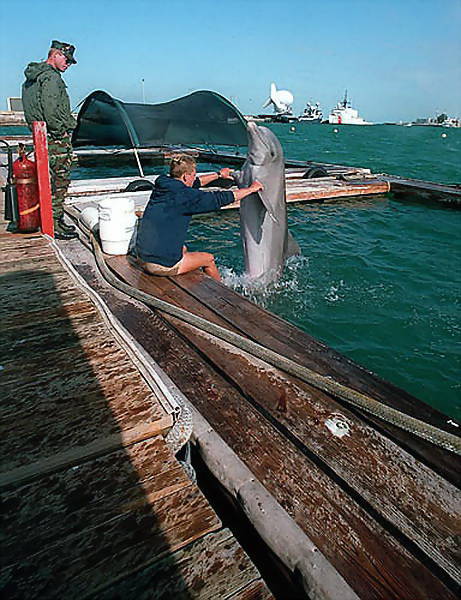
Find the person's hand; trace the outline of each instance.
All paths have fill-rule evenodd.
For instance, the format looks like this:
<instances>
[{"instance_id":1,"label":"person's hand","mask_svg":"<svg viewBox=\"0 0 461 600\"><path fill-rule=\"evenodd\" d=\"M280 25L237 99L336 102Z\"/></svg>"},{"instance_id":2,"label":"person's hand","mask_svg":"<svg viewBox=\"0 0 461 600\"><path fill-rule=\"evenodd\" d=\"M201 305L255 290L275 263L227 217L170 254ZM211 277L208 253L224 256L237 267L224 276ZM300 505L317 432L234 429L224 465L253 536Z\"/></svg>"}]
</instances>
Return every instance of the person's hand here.
<instances>
[{"instance_id":1,"label":"person's hand","mask_svg":"<svg viewBox=\"0 0 461 600\"><path fill-rule=\"evenodd\" d=\"M265 188L264 187L259 181L255 180L251 185L250 188L252 191L252 193L256 192L261 191Z\"/></svg>"},{"instance_id":2,"label":"person's hand","mask_svg":"<svg viewBox=\"0 0 461 600\"><path fill-rule=\"evenodd\" d=\"M222 168L219 172L219 177L226 179L232 179L232 170L229 168Z\"/></svg>"}]
</instances>

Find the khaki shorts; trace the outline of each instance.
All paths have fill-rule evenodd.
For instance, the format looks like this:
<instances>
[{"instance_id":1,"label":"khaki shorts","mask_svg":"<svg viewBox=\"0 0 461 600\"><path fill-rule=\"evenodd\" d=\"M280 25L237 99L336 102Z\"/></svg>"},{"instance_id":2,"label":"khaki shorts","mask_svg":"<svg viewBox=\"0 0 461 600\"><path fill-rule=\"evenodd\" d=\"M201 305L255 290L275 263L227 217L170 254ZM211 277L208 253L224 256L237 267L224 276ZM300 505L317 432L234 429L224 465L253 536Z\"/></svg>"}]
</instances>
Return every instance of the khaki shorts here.
<instances>
[{"instance_id":1,"label":"khaki shorts","mask_svg":"<svg viewBox=\"0 0 461 600\"><path fill-rule=\"evenodd\" d=\"M139 259L138 258L138 262L145 272L152 275L163 276L173 276L178 274L179 269L182 259L172 266L168 267L154 263L149 262L145 262Z\"/></svg>"}]
</instances>

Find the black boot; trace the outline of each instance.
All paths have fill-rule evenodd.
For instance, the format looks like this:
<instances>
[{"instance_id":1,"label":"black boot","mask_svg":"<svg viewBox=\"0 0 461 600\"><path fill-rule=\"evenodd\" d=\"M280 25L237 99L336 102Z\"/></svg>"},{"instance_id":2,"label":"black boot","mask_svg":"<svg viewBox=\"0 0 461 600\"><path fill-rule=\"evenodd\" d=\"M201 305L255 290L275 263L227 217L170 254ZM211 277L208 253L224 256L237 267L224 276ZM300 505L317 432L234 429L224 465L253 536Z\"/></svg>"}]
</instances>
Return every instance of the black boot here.
<instances>
[{"instance_id":1,"label":"black boot","mask_svg":"<svg viewBox=\"0 0 461 600\"><path fill-rule=\"evenodd\" d=\"M70 240L75 239L79 237L77 232L75 231L67 231L67 232L60 230L56 230L55 233L55 239L62 240Z\"/></svg>"},{"instance_id":2,"label":"black boot","mask_svg":"<svg viewBox=\"0 0 461 600\"><path fill-rule=\"evenodd\" d=\"M76 229L74 225L70 225L66 223L64 219L64 215L61 215L58 220L58 225L57 229L58 229L64 232L75 232Z\"/></svg>"}]
</instances>

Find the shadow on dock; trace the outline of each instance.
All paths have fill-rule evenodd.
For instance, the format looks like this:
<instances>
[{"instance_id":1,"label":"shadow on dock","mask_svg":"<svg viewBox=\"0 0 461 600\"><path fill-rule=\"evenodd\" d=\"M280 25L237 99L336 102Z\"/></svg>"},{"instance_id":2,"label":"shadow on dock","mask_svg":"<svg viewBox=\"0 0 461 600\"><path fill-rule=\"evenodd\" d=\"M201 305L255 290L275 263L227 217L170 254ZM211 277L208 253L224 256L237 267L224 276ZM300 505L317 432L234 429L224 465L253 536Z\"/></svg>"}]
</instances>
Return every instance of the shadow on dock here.
<instances>
[{"instance_id":1,"label":"shadow on dock","mask_svg":"<svg viewBox=\"0 0 461 600\"><path fill-rule=\"evenodd\" d=\"M0 294L2 346L0 350L2 387L1 484L4 521L0 570L0 589L4 598L197 598L201 594L217 597L233 591L232 598L259 590L261 598L270 597L256 570L228 530L223 529L218 518L196 485L192 483L162 438L170 420L121 347L116 343L95 307L70 278L46 242L39 237L31 243L3 236L0 242L5 259L1 268Z\"/></svg>"}]
</instances>

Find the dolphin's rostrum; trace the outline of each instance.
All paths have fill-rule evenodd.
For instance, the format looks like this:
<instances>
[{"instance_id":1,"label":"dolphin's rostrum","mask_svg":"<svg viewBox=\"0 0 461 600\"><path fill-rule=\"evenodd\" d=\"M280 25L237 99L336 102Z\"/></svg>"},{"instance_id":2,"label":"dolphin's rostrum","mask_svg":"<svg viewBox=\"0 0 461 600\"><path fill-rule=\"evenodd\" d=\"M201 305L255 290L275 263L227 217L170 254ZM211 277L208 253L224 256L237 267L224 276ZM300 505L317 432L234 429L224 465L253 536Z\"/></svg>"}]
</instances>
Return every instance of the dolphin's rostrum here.
<instances>
[{"instance_id":1,"label":"dolphin's rostrum","mask_svg":"<svg viewBox=\"0 0 461 600\"><path fill-rule=\"evenodd\" d=\"M264 285L277 280L282 273L285 260L292 255L300 253L299 246L287 229L287 222L284 157L280 142L272 131L265 127L258 126L253 122L248 123L248 135L249 141L247 158L240 172L233 174L238 187L247 187L256 180L263 184L264 190L250 195L241 201L240 214L241 235L244 253L246 273L253 279Z\"/></svg>"}]
</instances>

